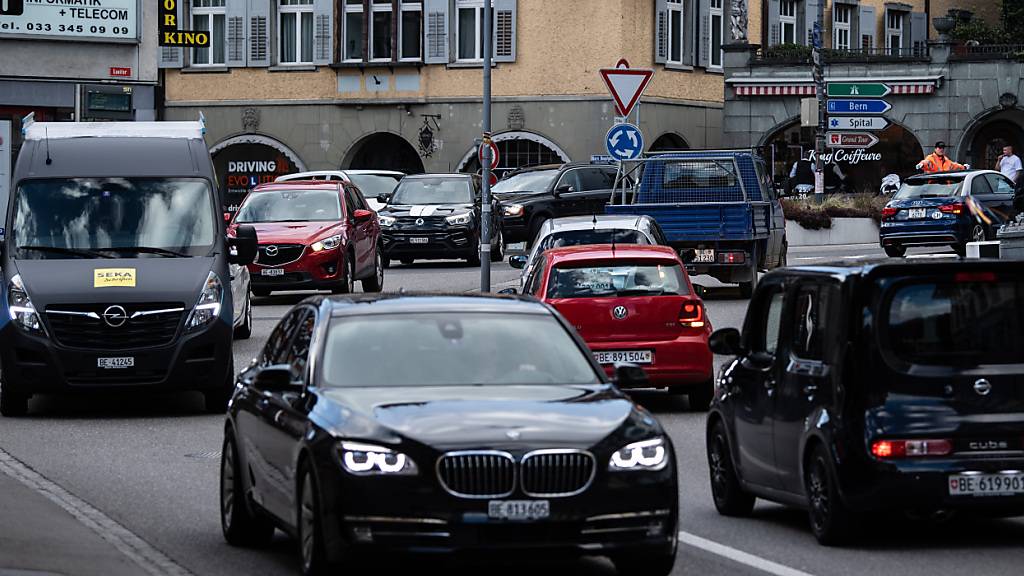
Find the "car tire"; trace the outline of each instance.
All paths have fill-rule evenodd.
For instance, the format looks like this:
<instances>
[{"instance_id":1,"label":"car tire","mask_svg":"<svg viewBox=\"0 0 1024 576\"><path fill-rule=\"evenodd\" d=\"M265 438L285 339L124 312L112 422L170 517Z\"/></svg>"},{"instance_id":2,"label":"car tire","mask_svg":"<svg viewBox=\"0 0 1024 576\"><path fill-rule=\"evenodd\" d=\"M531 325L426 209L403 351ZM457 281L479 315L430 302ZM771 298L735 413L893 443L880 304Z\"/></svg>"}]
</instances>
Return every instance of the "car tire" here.
<instances>
[{"instance_id":1,"label":"car tire","mask_svg":"<svg viewBox=\"0 0 1024 576\"><path fill-rule=\"evenodd\" d=\"M222 448L220 480L220 505L222 532L226 541L232 546L241 547L262 547L269 544L274 534L274 526L267 518L252 510L245 491L236 444L231 431L227 431Z\"/></svg>"},{"instance_id":2,"label":"car tire","mask_svg":"<svg viewBox=\"0 0 1024 576\"><path fill-rule=\"evenodd\" d=\"M382 257L382 264L385 269L390 269L392 265L392 261L390 258L386 257Z\"/></svg>"},{"instance_id":3,"label":"car tire","mask_svg":"<svg viewBox=\"0 0 1024 576\"><path fill-rule=\"evenodd\" d=\"M492 244L490 257L491 263L501 262L504 258L504 239L503 232L499 229L496 240L492 239Z\"/></svg>"},{"instance_id":4,"label":"car tire","mask_svg":"<svg viewBox=\"0 0 1024 576\"><path fill-rule=\"evenodd\" d=\"M478 267L481 265L480 250L480 243L478 239L475 251L467 255L466 259L467 263L470 267Z\"/></svg>"},{"instance_id":5,"label":"car tire","mask_svg":"<svg viewBox=\"0 0 1024 576\"><path fill-rule=\"evenodd\" d=\"M756 247L751 253L751 262L749 267L750 269L752 279L747 282L743 282L739 283L740 296L745 299L749 299L752 297L758 283L758 274L759 270L758 265L758 253L757 255Z\"/></svg>"},{"instance_id":6,"label":"car tire","mask_svg":"<svg viewBox=\"0 0 1024 576\"><path fill-rule=\"evenodd\" d=\"M355 292L354 283L354 259L350 254L346 254L343 266L344 273L339 284L332 288L331 292L335 294L349 294Z\"/></svg>"},{"instance_id":7,"label":"car tire","mask_svg":"<svg viewBox=\"0 0 1024 576\"><path fill-rule=\"evenodd\" d=\"M641 552L625 553L613 556L612 560L619 576L668 576L674 568L676 558L675 547L667 552L659 549Z\"/></svg>"},{"instance_id":8,"label":"car tire","mask_svg":"<svg viewBox=\"0 0 1024 576\"><path fill-rule=\"evenodd\" d=\"M273 290L265 288L261 288L251 287L251 291L254 296L261 297L269 297L272 291Z\"/></svg>"},{"instance_id":9,"label":"car tire","mask_svg":"<svg viewBox=\"0 0 1024 576\"><path fill-rule=\"evenodd\" d=\"M237 339L242 340L250 338L252 333L252 304L250 295L247 293L245 297L246 301L244 307L244 318L242 323L234 330L234 338Z\"/></svg>"},{"instance_id":10,"label":"car tire","mask_svg":"<svg viewBox=\"0 0 1024 576\"><path fill-rule=\"evenodd\" d=\"M900 258L905 256L907 248L905 246L895 245L882 247L884 251L888 257L896 258Z\"/></svg>"},{"instance_id":11,"label":"car tire","mask_svg":"<svg viewBox=\"0 0 1024 576\"><path fill-rule=\"evenodd\" d=\"M320 576L337 573L336 566L329 562L326 551L320 513L320 498L318 481L308 465L304 463L300 468L297 485L298 489L296 517L298 519L297 532L302 574L306 576Z\"/></svg>"},{"instance_id":12,"label":"car tire","mask_svg":"<svg viewBox=\"0 0 1024 576\"><path fill-rule=\"evenodd\" d=\"M756 501L756 497L744 491L733 464L732 452L723 422L719 420L709 430L707 438L707 454L711 487L714 504L719 514L724 516L743 517L749 516L752 512Z\"/></svg>"},{"instance_id":13,"label":"car tire","mask_svg":"<svg viewBox=\"0 0 1024 576\"><path fill-rule=\"evenodd\" d=\"M28 411L28 403L30 396L12 388L3 381L2 376L0 376L0 415L7 417L18 417L25 416Z\"/></svg>"},{"instance_id":14,"label":"car tire","mask_svg":"<svg viewBox=\"0 0 1024 576\"><path fill-rule=\"evenodd\" d=\"M812 532L820 544L830 546L842 544L848 540L852 532L852 515L843 502L838 491L838 485L831 463L831 459L825 447L818 443L811 451L807 457L804 469L805 490L808 500L808 512Z\"/></svg>"},{"instance_id":15,"label":"car tire","mask_svg":"<svg viewBox=\"0 0 1024 576\"><path fill-rule=\"evenodd\" d=\"M690 388L687 392L689 407L691 411L700 412L707 412L714 397L714 380L712 379Z\"/></svg>"},{"instance_id":16,"label":"car tire","mask_svg":"<svg viewBox=\"0 0 1024 576\"><path fill-rule=\"evenodd\" d=\"M379 249L375 253L375 262L374 271L372 276L361 281L363 292L371 292L376 293L382 291L384 283L384 271L383 258Z\"/></svg>"},{"instance_id":17,"label":"car tire","mask_svg":"<svg viewBox=\"0 0 1024 576\"><path fill-rule=\"evenodd\" d=\"M204 409L207 414L225 414L230 400L234 390L234 369L232 362L229 367L224 384L220 387L213 389L203 391L204 401Z\"/></svg>"}]
</instances>

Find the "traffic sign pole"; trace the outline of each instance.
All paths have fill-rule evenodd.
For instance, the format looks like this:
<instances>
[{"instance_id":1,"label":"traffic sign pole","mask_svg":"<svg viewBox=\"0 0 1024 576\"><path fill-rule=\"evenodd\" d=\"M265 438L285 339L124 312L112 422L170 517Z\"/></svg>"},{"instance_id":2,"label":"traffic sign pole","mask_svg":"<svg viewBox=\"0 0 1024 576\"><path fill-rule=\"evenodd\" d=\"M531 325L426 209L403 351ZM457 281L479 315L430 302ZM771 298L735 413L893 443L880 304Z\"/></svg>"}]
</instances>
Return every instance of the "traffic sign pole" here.
<instances>
[{"instance_id":1,"label":"traffic sign pole","mask_svg":"<svg viewBox=\"0 0 1024 576\"><path fill-rule=\"evenodd\" d=\"M816 154L815 185L815 196L816 202L821 203L824 198L824 166L826 119L826 86L824 78L824 68L822 58L824 19L824 2L819 2L817 7L818 11L813 36L813 75L815 80L818 109L818 125L816 130L815 147ZM756 284L756 270L754 280Z\"/></svg>"},{"instance_id":2,"label":"traffic sign pole","mask_svg":"<svg viewBox=\"0 0 1024 576\"><path fill-rule=\"evenodd\" d=\"M484 135L482 145L484 149L483 174L481 208L481 233L479 255L481 265L480 280L480 287L481 293L487 293L491 291L490 243L491 239L491 195L490 178L492 157L491 124L491 68L492 34L487 33L483 35L483 114L482 123ZM491 0L484 0L483 30L491 30L491 21L492 15Z\"/></svg>"}]
</instances>

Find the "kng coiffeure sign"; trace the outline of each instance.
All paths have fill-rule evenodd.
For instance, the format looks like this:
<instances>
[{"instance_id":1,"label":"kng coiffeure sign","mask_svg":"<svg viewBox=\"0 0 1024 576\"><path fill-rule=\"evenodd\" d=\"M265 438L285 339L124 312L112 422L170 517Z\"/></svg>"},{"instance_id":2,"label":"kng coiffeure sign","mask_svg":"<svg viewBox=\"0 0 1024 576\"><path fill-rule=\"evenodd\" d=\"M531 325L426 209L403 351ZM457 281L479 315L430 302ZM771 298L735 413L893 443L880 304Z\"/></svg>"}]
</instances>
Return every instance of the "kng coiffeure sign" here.
<instances>
[{"instance_id":1,"label":"kng coiffeure sign","mask_svg":"<svg viewBox=\"0 0 1024 576\"><path fill-rule=\"evenodd\" d=\"M205 47L210 45L210 34L205 31L191 31L179 29L178 14L178 4L183 0L158 0L160 4L159 17L159 45L175 47Z\"/></svg>"}]
</instances>

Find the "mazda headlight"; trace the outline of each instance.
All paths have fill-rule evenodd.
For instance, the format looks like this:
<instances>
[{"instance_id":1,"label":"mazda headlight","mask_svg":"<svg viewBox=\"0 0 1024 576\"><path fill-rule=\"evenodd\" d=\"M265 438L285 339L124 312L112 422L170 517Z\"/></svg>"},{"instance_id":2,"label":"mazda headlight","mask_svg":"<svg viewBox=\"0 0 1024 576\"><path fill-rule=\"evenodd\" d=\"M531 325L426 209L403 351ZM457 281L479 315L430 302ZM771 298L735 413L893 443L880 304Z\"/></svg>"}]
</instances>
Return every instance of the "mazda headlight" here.
<instances>
[{"instance_id":1,"label":"mazda headlight","mask_svg":"<svg viewBox=\"0 0 1024 576\"><path fill-rule=\"evenodd\" d=\"M357 476L386 475L397 475L410 476L418 474L418 470L414 462L404 454L380 446L350 442L342 442L339 449L342 465L347 472Z\"/></svg>"},{"instance_id":2,"label":"mazda headlight","mask_svg":"<svg viewBox=\"0 0 1024 576\"><path fill-rule=\"evenodd\" d=\"M473 219L473 212L466 212L468 213L458 214L452 215L445 218L446 223L450 225L468 225L472 223Z\"/></svg>"},{"instance_id":3,"label":"mazda headlight","mask_svg":"<svg viewBox=\"0 0 1024 576\"><path fill-rule=\"evenodd\" d=\"M614 471L659 471L667 465L669 457L664 439L660 437L630 444L615 452L610 459L609 470Z\"/></svg>"},{"instance_id":4,"label":"mazda headlight","mask_svg":"<svg viewBox=\"0 0 1024 576\"><path fill-rule=\"evenodd\" d=\"M506 217L521 217L524 212L524 206L519 204L511 204L503 206L503 215Z\"/></svg>"},{"instance_id":5,"label":"mazda headlight","mask_svg":"<svg viewBox=\"0 0 1024 576\"><path fill-rule=\"evenodd\" d=\"M17 274L9 282L7 297L9 313L11 318L17 326L29 333L40 334L45 334L45 330L42 324L41 319L24 286L21 276Z\"/></svg>"},{"instance_id":6,"label":"mazda headlight","mask_svg":"<svg viewBox=\"0 0 1024 576\"><path fill-rule=\"evenodd\" d=\"M379 215L378 218L379 224L383 227L389 227L393 226L396 221L396 218L391 216Z\"/></svg>"},{"instance_id":7,"label":"mazda headlight","mask_svg":"<svg viewBox=\"0 0 1024 576\"><path fill-rule=\"evenodd\" d=\"M223 300L223 286L218 276L211 271L200 294L199 298L188 319L186 326L186 330L193 330L206 325L219 316Z\"/></svg>"},{"instance_id":8,"label":"mazda headlight","mask_svg":"<svg viewBox=\"0 0 1024 576\"><path fill-rule=\"evenodd\" d=\"M323 239L313 243L311 246L312 252L318 252L337 249L341 244L342 235L335 235L328 238Z\"/></svg>"}]
</instances>

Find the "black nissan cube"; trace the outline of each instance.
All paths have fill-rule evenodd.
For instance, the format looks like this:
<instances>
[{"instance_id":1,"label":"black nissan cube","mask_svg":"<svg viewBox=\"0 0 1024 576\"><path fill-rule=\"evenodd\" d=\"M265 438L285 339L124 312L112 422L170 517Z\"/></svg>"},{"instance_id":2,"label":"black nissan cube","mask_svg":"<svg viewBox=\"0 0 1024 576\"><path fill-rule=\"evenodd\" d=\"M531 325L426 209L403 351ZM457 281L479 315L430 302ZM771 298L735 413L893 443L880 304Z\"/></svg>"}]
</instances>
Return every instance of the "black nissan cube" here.
<instances>
[{"instance_id":1,"label":"black nissan cube","mask_svg":"<svg viewBox=\"0 0 1024 576\"><path fill-rule=\"evenodd\" d=\"M711 337L712 350L735 357L720 373L707 427L707 449L714 504L722 515L749 515L757 497L809 510L812 532L823 545L843 543L855 521L879 511L931 512L953 510L1001 516L1024 515L1024 270L1019 261L949 261L905 262L891 260L783 270L766 275L752 300L743 329L721 329Z\"/></svg>"}]
</instances>

